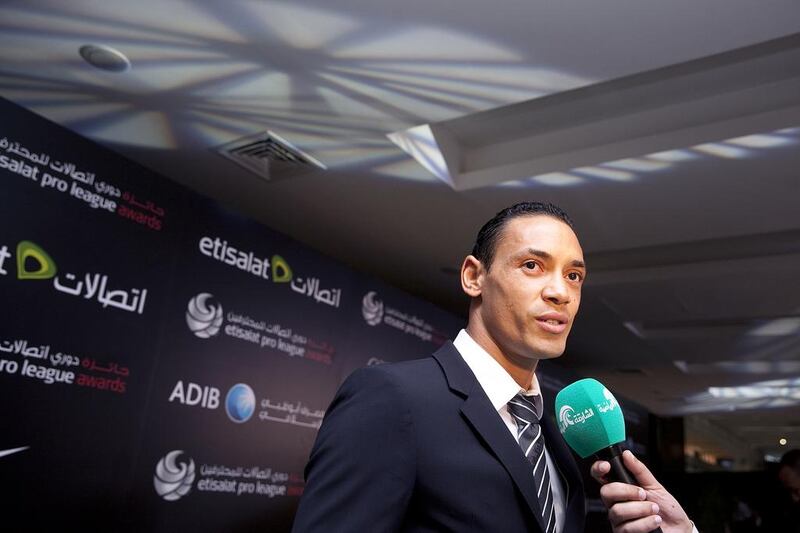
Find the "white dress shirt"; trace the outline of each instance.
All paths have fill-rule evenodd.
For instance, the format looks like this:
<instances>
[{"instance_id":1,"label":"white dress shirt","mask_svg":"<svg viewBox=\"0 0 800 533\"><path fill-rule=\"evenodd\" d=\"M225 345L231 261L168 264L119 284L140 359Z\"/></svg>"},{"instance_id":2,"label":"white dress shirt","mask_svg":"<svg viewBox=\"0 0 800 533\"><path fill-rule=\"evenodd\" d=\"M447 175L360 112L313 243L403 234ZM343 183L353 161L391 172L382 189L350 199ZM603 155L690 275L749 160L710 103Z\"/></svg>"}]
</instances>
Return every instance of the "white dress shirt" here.
<instances>
[{"instance_id":1,"label":"white dress shirt","mask_svg":"<svg viewBox=\"0 0 800 533\"><path fill-rule=\"evenodd\" d=\"M507 404L518 393L529 395L541 394L538 381L534 373L530 391L522 390L510 375L494 358L472 339L466 331L462 329L454 341L455 347L469 367L513 437L517 440L517 426L508 409ZM561 533L564 527L566 507L563 483L561 476L547 449L547 444L545 441L545 453L551 485L555 513L557 525L556 533Z\"/></svg>"}]
</instances>

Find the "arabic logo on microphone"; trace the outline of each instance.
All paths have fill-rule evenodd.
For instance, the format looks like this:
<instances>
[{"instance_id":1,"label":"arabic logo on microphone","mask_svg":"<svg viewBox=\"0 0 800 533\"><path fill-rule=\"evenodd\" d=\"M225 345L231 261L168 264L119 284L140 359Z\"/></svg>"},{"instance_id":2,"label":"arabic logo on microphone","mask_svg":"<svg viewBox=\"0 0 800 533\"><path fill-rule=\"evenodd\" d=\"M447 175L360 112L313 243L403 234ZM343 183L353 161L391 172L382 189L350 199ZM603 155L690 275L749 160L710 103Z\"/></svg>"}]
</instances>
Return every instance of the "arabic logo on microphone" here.
<instances>
[{"instance_id":1,"label":"arabic logo on microphone","mask_svg":"<svg viewBox=\"0 0 800 533\"><path fill-rule=\"evenodd\" d=\"M376 291L370 291L362 298L362 313L365 320L368 325L373 326L380 324L382 320L384 312L384 306L382 301L376 299Z\"/></svg>"},{"instance_id":2,"label":"arabic logo on microphone","mask_svg":"<svg viewBox=\"0 0 800 533\"><path fill-rule=\"evenodd\" d=\"M194 462L190 457L188 463L184 462L177 463L177 458L184 453L182 450L173 450L159 460L156 466L155 474L153 480L155 489L158 495L168 501L175 501L186 495L190 491L195 478L195 467Z\"/></svg>"},{"instance_id":3,"label":"arabic logo on microphone","mask_svg":"<svg viewBox=\"0 0 800 533\"><path fill-rule=\"evenodd\" d=\"M577 424L582 424L595 415L593 408L588 408L576 414L573 408L568 405L563 405L559 411L559 429L562 434L568 429L568 427Z\"/></svg>"},{"instance_id":4,"label":"arabic logo on microphone","mask_svg":"<svg viewBox=\"0 0 800 533\"><path fill-rule=\"evenodd\" d=\"M559 428L561 433L564 433L568 427L574 425L572 418L574 413L574 409L567 405L561 407L559 414Z\"/></svg>"},{"instance_id":5,"label":"arabic logo on microphone","mask_svg":"<svg viewBox=\"0 0 800 533\"><path fill-rule=\"evenodd\" d=\"M209 293L200 293L189 301L186 316L187 325L192 332L197 336L201 338L208 338L214 336L219 332L223 319L223 310L221 304L214 305L209 303L209 299L214 297Z\"/></svg>"},{"instance_id":6,"label":"arabic logo on microphone","mask_svg":"<svg viewBox=\"0 0 800 533\"><path fill-rule=\"evenodd\" d=\"M242 383L238 383L228 391L225 402L225 409L230 420L236 423L243 423L250 419L254 412L256 400L254 392L252 388L246 384Z\"/></svg>"},{"instance_id":7,"label":"arabic logo on microphone","mask_svg":"<svg viewBox=\"0 0 800 533\"><path fill-rule=\"evenodd\" d=\"M618 402L613 395L608 389L604 387L602 392L603 396L606 400L605 404L597 404L598 410L602 413L612 411L619 406Z\"/></svg>"}]
</instances>

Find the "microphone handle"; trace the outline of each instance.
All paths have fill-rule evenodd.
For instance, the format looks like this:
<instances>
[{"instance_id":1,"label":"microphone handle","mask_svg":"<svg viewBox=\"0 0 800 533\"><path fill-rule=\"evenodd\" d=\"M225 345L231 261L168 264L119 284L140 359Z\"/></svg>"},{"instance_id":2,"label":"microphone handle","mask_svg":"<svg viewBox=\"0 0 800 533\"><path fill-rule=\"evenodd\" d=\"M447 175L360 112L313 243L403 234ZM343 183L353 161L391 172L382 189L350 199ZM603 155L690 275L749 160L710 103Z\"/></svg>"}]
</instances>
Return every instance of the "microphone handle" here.
<instances>
[{"instance_id":1,"label":"microphone handle","mask_svg":"<svg viewBox=\"0 0 800 533\"><path fill-rule=\"evenodd\" d=\"M623 463L622 456L624 449L619 444L615 444L607 448L601 450L595 455L598 459L610 462L611 469L609 475L609 480L622 482L627 484L638 485L632 475L628 472ZM660 528L656 528L650 533L663 533Z\"/></svg>"}]
</instances>

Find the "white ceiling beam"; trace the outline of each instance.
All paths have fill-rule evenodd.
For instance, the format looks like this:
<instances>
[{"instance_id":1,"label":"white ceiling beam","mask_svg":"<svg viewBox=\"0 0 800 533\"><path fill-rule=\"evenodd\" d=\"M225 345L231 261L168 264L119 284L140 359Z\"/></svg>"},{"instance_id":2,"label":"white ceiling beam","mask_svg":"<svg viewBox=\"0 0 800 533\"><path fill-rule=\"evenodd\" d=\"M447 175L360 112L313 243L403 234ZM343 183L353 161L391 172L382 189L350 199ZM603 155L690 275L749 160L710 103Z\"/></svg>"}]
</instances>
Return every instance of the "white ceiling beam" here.
<instances>
[{"instance_id":1,"label":"white ceiling beam","mask_svg":"<svg viewBox=\"0 0 800 533\"><path fill-rule=\"evenodd\" d=\"M426 147L437 146L447 166L448 184L456 190L464 190L607 162L794 126L800 124L800 33L771 41L687 62L432 124L428 127L433 139L424 140ZM423 149L409 150L408 145L420 141L417 128L391 134L390 138L419 161Z\"/></svg>"}]
</instances>

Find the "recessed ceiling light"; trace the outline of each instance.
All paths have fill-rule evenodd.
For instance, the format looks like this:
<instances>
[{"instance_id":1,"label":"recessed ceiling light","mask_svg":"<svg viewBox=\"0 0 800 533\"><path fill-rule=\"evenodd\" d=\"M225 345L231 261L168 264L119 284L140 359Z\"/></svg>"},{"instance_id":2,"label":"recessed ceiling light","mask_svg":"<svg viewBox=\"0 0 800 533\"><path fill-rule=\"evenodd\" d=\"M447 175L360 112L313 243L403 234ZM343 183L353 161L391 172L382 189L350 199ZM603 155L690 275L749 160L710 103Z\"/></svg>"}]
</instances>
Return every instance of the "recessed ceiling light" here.
<instances>
[{"instance_id":1,"label":"recessed ceiling light","mask_svg":"<svg viewBox=\"0 0 800 533\"><path fill-rule=\"evenodd\" d=\"M779 440L779 444L782 446L786 446L788 442L786 438L780 438Z\"/></svg>"},{"instance_id":2,"label":"recessed ceiling light","mask_svg":"<svg viewBox=\"0 0 800 533\"><path fill-rule=\"evenodd\" d=\"M131 61L122 53L115 49L105 45L95 45L89 44L81 47L79 50L81 57L88 63L94 67L103 70L114 72L122 72L131 68Z\"/></svg>"}]
</instances>

